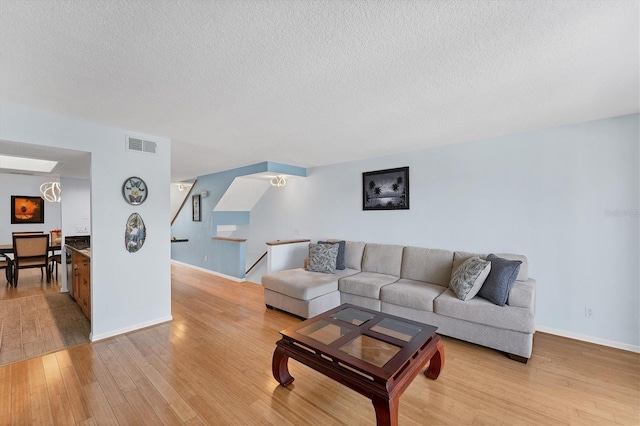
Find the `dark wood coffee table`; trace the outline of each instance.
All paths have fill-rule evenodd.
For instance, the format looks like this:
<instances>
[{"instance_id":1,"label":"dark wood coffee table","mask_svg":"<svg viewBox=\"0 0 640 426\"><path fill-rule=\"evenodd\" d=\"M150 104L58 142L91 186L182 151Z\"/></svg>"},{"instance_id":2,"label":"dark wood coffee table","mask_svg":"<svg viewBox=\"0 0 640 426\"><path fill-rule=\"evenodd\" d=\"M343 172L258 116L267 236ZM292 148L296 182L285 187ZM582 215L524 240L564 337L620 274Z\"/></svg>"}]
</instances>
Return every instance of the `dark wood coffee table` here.
<instances>
[{"instance_id":1,"label":"dark wood coffee table","mask_svg":"<svg viewBox=\"0 0 640 426\"><path fill-rule=\"evenodd\" d=\"M277 342L272 362L273 376L284 387L295 381L288 371L288 359L292 358L308 366L371 399L375 410L377 425L398 425L399 397L429 361L429 366L424 374L431 379L436 379L444 365L444 349L436 327L348 304L343 305L281 331L282 339Z\"/></svg>"}]
</instances>

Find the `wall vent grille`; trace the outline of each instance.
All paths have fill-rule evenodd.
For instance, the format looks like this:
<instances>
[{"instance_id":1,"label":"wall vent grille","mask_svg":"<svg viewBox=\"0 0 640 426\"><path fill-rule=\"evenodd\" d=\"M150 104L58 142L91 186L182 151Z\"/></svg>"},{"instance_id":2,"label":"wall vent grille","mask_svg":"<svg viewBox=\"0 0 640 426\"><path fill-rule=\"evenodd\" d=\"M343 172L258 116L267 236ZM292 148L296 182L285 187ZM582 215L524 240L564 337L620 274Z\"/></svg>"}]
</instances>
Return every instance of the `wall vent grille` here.
<instances>
[{"instance_id":1,"label":"wall vent grille","mask_svg":"<svg viewBox=\"0 0 640 426\"><path fill-rule=\"evenodd\" d=\"M157 144L154 142L131 137L127 137L126 144L126 148L128 151L143 152L154 154L157 154Z\"/></svg>"}]
</instances>

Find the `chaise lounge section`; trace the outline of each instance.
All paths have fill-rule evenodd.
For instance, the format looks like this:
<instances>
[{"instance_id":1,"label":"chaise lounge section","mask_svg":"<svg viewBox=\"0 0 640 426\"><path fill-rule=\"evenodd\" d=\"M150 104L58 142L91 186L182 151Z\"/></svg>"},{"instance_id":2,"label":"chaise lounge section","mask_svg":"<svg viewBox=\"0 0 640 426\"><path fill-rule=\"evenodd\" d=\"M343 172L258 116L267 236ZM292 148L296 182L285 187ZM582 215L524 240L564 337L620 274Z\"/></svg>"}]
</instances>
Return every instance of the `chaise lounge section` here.
<instances>
[{"instance_id":1,"label":"chaise lounge section","mask_svg":"<svg viewBox=\"0 0 640 426\"><path fill-rule=\"evenodd\" d=\"M347 241L345 245L345 269L333 273L312 272L302 268L273 272L262 277L265 301L268 308L276 308L303 318L309 318L343 303L347 303L392 314L439 327L437 333L503 351L520 362L526 362L532 353L533 335L535 331L535 280L528 276L528 262L525 256L514 254L497 254L502 259L521 262L516 279L509 291L505 306L500 306L480 296L476 296L466 301L459 299L449 286L451 281L452 273L472 257L486 259L488 255L438 249Z\"/></svg>"}]
</instances>

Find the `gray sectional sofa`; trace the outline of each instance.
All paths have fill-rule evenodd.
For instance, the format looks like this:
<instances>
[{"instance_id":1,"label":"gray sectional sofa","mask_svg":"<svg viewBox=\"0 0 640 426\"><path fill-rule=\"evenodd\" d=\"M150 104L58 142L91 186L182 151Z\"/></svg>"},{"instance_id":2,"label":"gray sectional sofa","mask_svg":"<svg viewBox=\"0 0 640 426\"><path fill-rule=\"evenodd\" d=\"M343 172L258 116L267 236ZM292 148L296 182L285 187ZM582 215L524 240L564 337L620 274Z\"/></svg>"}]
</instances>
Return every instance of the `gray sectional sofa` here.
<instances>
[{"instance_id":1,"label":"gray sectional sofa","mask_svg":"<svg viewBox=\"0 0 640 426\"><path fill-rule=\"evenodd\" d=\"M503 258L522 262L515 282L508 295L507 303L502 307L478 296L466 301L461 300L448 288L452 273L466 260L475 255L485 259L486 255L463 252L406 246L346 241L344 270L337 270L335 274L312 272L302 268L273 272L262 277L265 302L268 308L276 308L303 318L309 318L345 302L433 325L438 327L438 333L502 351L518 361L526 362L531 355L535 322L535 280L528 276L528 262L525 256L510 254L496 254Z\"/></svg>"}]
</instances>

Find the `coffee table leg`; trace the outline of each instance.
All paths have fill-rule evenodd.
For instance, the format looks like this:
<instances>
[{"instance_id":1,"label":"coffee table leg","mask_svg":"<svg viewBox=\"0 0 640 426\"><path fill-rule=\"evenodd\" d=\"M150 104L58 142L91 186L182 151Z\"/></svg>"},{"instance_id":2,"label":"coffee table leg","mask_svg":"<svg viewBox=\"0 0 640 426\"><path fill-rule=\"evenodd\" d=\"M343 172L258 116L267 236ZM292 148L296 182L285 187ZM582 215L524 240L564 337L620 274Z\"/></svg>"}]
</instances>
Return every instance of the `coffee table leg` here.
<instances>
[{"instance_id":1,"label":"coffee table leg","mask_svg":"<svg viewBox=\"0 0 640 426\"><path fill-rule=\"evenodd\" d=\"M440 372L444 366L444 349L441 339L437 343L437 350L431 359L428 369L424 372L425 376L431 379L435 380L439 376Z\"/></svg>"},{"instance_id":2,"label":"coffee table leg","mask_svg":"<svg viewBox=\"0 0 640 426\"><path fill-rule=\"evenodd\" d=\"M372 400L376 415L376 422L377 426L398 426L399 395L397 395L390 400L374 396Z\"/></svg>"},{"instance_id":3,"label":"coffee table leg","mask_svg":"<svg viewBox=\"0 0 640 426\"><path fill-rule=\"evenodd\" d=\"M272 372L274 377L281 385L285 387L294 381L294 378L290 374L288 370L288 361L289 357L286 355L286 351L279 346L277 346L274 352L272 362Z\"/></svg>"}]
</instances>

